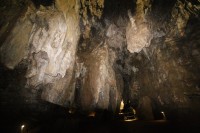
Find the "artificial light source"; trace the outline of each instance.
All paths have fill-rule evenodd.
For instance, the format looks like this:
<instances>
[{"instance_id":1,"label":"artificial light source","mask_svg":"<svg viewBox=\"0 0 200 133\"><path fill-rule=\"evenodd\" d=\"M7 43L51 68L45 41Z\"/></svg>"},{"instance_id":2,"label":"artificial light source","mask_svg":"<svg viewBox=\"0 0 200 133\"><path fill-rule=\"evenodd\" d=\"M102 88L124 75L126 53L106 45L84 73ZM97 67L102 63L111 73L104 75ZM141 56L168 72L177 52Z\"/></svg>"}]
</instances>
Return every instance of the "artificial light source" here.
<instances>
[{"instance_id":1,"label":"artificial light source","mask_svg":"<svg viewBox=\"0 0 200 133\"><path fill-rule=\"evenodd\" d=\"M21 128L22 131L23 129L25 126L26 125L22 125Z\"/></svg>"},{"instance_id":2,"label":"artificial light source","mask_svg":"<svg viewBox=\"0 0 200 133\"><path fill-rule=\"evenodd\" d=\"M123 120L127 122L135 121L138 119L136 118L132 119L129 119Z\"/></svg>"},{"instance_id":3,"label":"artificial light source","mask_svg":"<svg viewBox=\"0 0 200 133\"><path fill-rule=\"evenodd\" d=\"M96 113L97 112L90 112L88 116L91 117L95 117Z\"/></svg>"},{"instance_id":4,"label":"artificial light source","mask_svg":"<svg viewBox=\"0 0 200 133\"><path fill-rule=\"evenodd\" d=\"M68 112L69 114L73 114L74 112L71 108Z\"/></svg>"},{"instance_id":5,"label":"artificial light source","mask_svg":"<svg viewBox=\"0 0 200 133\"><path fill-rule=\"evenodd\" d=\"M121 112L124 108L124 104L123 99L120 104L120 110Z\"/></svg>"},{"instance_id":6,"label":"artificial light source","mask_svg":"<svg viewBox=\"0 0 200 133\"><path fill-rule=\"evenodd\" d=\"M161 113L163 115L163 119L166 120L166 117L164 112L162 110Z\"/></svg>"}]
</instances>

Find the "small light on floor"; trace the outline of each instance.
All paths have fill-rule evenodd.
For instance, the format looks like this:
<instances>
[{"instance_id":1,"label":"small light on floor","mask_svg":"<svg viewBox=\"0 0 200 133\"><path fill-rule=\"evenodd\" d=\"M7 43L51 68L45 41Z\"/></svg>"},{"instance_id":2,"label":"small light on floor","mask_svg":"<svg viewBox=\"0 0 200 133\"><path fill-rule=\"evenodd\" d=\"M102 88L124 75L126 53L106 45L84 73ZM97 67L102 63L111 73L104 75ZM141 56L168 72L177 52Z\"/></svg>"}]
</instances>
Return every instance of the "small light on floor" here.
<instances>
[{"instance_id":1,"label":"small light on floor","mask_svg":"<svg viewBox=\"0 0 200 133\"><path fill-rule=\"evenodd\" d=\"M22 125L21 128L22 131L23 129L25 126L26 125Z\"/></svg>"},{"instance_id":2,"label":"small light on floor","mask_svg":"<svg viewBox=\"0 0 200 133\"><path fill-rule=\"evenodd\" d=\"M96 113L97 112L91 112L87 115L90 117L95 117Z\"/></svg>"},{"instance_id":3,"label":"small light on floor","mask_svg":"<svg viewBox=\"0 0 200 133\"><path fill-rule=\"evenodd\" d=\"M71 109L67 112L70 114L73 114L73 111Z\"/></svg>"},{"instance_id":4,"label":"small light on floor","mask_svg":"<svg viewBox=\"0 0 200 133\"><path fill-rule=\"evenodd\" d=\"M163 115L163 119L166 120L166 117L164 112L162 110L161 113Z\"/></svg>"},{"instance_id":5,"label":"small light on floor","mask_svg":"<svg viewBox=\"0 0 200 133\"><path fill-rule=\"evenodd\" d=\"M120 104L120 110L121 112L124 108L124 104L123 99Z\"/></svg>"},{"instance_id":6,"label":"small light on floor","mask_svg":"<svg viewBox=\"0 0 200 133\"><path fill-rule=\"evenodd\" d=\"M127 119L123 121L128 122L139 120L136 118L132 119Z\"/></svg>"}]
</instances>

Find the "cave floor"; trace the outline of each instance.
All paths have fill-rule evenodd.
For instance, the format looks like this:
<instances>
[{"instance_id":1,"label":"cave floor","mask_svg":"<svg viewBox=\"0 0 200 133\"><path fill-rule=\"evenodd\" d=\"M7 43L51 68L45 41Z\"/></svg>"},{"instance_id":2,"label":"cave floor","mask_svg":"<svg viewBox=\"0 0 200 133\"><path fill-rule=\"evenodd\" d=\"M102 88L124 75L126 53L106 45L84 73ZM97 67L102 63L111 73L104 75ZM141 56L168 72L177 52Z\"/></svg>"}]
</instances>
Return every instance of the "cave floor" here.
<instances>
[{"instance_id":1,"label":"cave floor","mask_svg":"<svg viewBox=\"0 0 200 133\"><path fill-rule=\"evenodd\" d=\"M19 118L18 116L14 115L6 116L5 114L4 116L1 120L1 129L0 129L2 133L58 133L112 133L142 133L146 132L159 133L169 133L175 132L180 133L184 132L189 133L198 133L200 130L200 122L195 122L186 120L178 121L159 120L149 121L145 121L137 120L133 121L113 120L107 120L91 117L84 117L80 118L80 116L71 115L51 115L43 114L39 116L37 115L30 114L30 116L29 117L26 113L24 118ZM24 125L24 127L23 131L21 131L22 125Z\"/></svg>"}]
</instances>

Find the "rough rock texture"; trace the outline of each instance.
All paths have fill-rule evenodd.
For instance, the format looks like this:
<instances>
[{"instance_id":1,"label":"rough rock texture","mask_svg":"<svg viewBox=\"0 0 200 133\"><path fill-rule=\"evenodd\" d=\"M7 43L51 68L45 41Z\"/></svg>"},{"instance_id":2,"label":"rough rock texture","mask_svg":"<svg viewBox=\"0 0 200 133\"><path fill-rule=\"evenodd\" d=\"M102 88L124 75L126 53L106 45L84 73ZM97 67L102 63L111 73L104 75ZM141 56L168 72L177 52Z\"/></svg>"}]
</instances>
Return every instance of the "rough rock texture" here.
<instances>
[{"instance_id":1,"label":"rough rock texture","mask_svg":"<svg viewBox=\"0 0 200 133\"><path fill-rule=\"evenodd\" d=\"M73 106L74 102L75 94L75 86L74 73L72 66L69 70L68 68L68 72L65 76L65 77L60 79L55 82L51 83L48 84L43 87L43 91L41 95L42 99L49 102L60 105L67 107L69 107Z\"/></svg>"},{"instance_id":2,"label":"rough rock texture","mask_svg":"<svg viewBox=\"0 0 200 133\"><path fill-rule=\"evenodd\" d=\"M197 39L199 35L199 28L198 24L192 26L191 21L188 21L188 17L189 11L186 12L185 8L181 10L179 10L180 7L184 7L182 2L179 1L170 7L172 8L165 9L165 12L169 12L171 20L167 22L166 17L164 23L161 21L154 21L153 29L158 29L159 34L164 31L166 32L160 37L155 34L151 44L148 48L143 49L140 53L132 57L130 56L133 60L128 64L133 64L138 70L132 74L133 76L130 85L130 89L133 90L131 98L134 105L140 110L139 106L141 102L140 97L148 96L151 100L151 104L154 117L160 117L155 115L164 110L167 118L171 119L182 118L187 116L187 118L195 119L194 114L198 114L197 108L198 104L193 101L199 99L199 68L198 63L200 61L195 58L200 54L197 54L199 50L199 39ZM143 113L145 114L140 114L140 118L146 117L149 113L148 108L143 108ZM180 11L184 11L185 16L180 13L174 12L174 10ZM172 17L178 14L183 17ZM155 6L152 12L159 8ZM157 12L157 14L152 14L158 16L161 14ZM194 19L193 13L190 17ZM179 3L179 8L175 7ZM152 19L153 20L157 19L154 16Z\"/></svg>"},{"instance_id":3,"label":"rough rock texture","mask_svg":"<svg viewBox=\"0 0 200 133\"><path fill-rule=\"evenodd\" d=\"M138 53L144 48L149 46L152 38L153 38L153 37L150 32L147 24L144 23L139 25L140 26L136 26L134 20L130 20L133 22L131 22L131 26L128 26L127 29L126 33L127 45L127 49L128 49L130 53L134 53L134 52ZM131 19L133 19L132 17Z\"/></svg>"},{"instance_id":4,"label":"rough rock texture","mask_svg":"<svg viewBox=\"0 0 200 133\"><path fill-rule=\"evenodd\" d=\"M81 63L82 64L81 68L82 72L81 71L78 77L78 80L80 80L80 91L80 95L81 103L82 108L86 110L98 108L101 109L107 109L116 110L117 103L120 96L119 95L119 91L118 93L116 82L115 73L112 67L112 62L110 62L109 51L107 50L109 50L107 46L102 46L101 43L99 47L98 45L95 49L93 49L91 53L87 55L81 55L82 62L79 62L79 67Z\"/></svg>"},{"instance_id":5,"label":"rough rock texture","mask_svg":"<svg viewBox=\"0 0 200 133\"><path fill-rule=\"evenodd\" d=\"M123 30L124 30L123 28L119 28L114 24L110 24L107 30L106 35L108 38L107 42L109 46L113 48L113 49L117 49L122 50L124 46L124 39L125 41L124 37L124 33Z\"/></svg>"},{"instance_id":6,"label":"rough rock texture","mask_svg":"<svg viewBox=\"0 0 200 133\"><path fill-rule=\"evenodd\" d=\"M31 12L29 8L28 8L25 15L20 17L17 21L14 27L6 39L3 44L0 45L0 56L1 62L5 64L8 68L14 69L14 68L21 60L27 56L28 42L31 34L31 30L33 25L29 19L31 15ZM3 27L8 31L8 26L7 27ZM3 29L3 28L1 29L2 31ZM23 36L23 40L22 38ZM3 35L2 36L3 38Z\"/></svg>"},{"instance_id":7,"label":"rough rock texture","mask_svg":"<svg viewBox=\"0 0 200 133\"><path fill-rule=\"evenodd\" d=\"M70 101L73 100L73 91L68 91L70 87L71 80L73 76L75 59L77 45L79 38L79 3L75 0L70 2L71 8L67 7L69 6L62 3L66 1L60 1L56 3L57 8L62 11L57 10L52 7L48 7L48 8L41 6L37 9L34 9L31 4L25 15L21 18L17 22L1 48L1 60L8 68L13 68L20 63L23 59L28 57L28 68L26 76L27 80L27 87L37 88L38 89L42 87L36 87L40 85L52 84L46 86L42 94L42 98L48 101L63 105L69 100L65 97L69 97ZM61 93L65 96L64 100L62 100ZM64 92L70 92L66 94Z\"/></svg>"},{"instance_id":8,"label":"rough rock texture","mask_svg":"<svg viewBox=\"0 0 200 133\"><path fill-rule=\"evenodd\" d=\"M104 0L80 0L80 11L82 26L84 26L80 28L82 28L83 36L84 39L89 39L90 37L92 24L93 26L96 22L98 20L102 17L104 6Z\"/></svg>"},{"instance_id":9,"label":"rough rock texture","mask_svg":"<svg viewBox=\"0 0 200 133\"><path fill-rule=\"evenodd\" d=\"M187 3L185 3L181 1L177 1L173 8L172 7L171 16L171 21L169 26L171 27L170 29L171 35L169 32L168 37L169 35L172 39L172 36L176 37L179 36L183 36L185 33L185 28L187 24L188 20L190 16L190 12L186 10L185 5ZM177 25L174 25L175 24Z\"/></svg>"},{"instance_id":10,"label":"rough rock texture","mask_svg":"<svg viewBox=\"0 0 200 133\"><path fill-rule=\"evenodd\" d=\"M85 21L84 22L88 21L88 9L92 17L96 17L95 16L99 18L101 18L103 12L104 4L104 0L83 0L79 1L81 2L82 9L81 10L81 14L82 14Z\"/></svg>"},{"instance_id":11,"label":"rough rock texture","mask_svg":"<svg viewBox=\"0 0 200 133\"><path fill-rule=\"evenodd\" d=\"M66 30L66 34L65 34L63 43L60 46L61 49L55 51L58 53L58 57L55 57L55 55L51 56L55 59L54 65L58 65L57 71L58 69L57 74L61 74L62 78L55 82L51 83L45 87L43 88L45 88L42 94L42 98L47 101L51 102L65 106L71 106L74 100L75 83L74 76L74 67L76 58L76 54L77 46L80 34L79 21L79 2L76 0L66 0L68 1L62 0L57 0L56 3L57 8L62 11L65 17ZM61 69L62 73L58 73ZM62 29L63 31L63 27L61 27ZM63 51L63 55L61 54ZM58 62L56 61L60 61L60 63ZM64 70L63 72L62 69Z\"/></svg>"},{"instance_id":12,"label":"rough rock texture","mask_svg":"<svg viewBox=\"0 0 200 133\"><path fill-rule=\"evenodd\" d=\"M128 14L130 20L129 24L127 26L126 31L127 49L128 49L130 53L134 53L134 52L138 53L139 52L144 48L149 46L153 37L151 33L149 24L147 22L145 14L149 8L147 7L145 7L145 3L148 6L150 6L150 2L147 0L148 1L137 0L136 14L135 17L133 17L129 9Z\"/></svg>"},{"instance_id":13,"label":"rough rock texture","mask_svg":"<svg viewBox=\"0 0 200 133\"><path fill-rule=\"evenodd\" d=\"M74 31L74 36L68 39L69 35L67 37L68 31L71 35L71 30L66 27L71 25L69 22L67 26L64 16L61 12L49 11L45 11L43 12L39 11L36 17L37 18L36 23L32 31L32 35L30 39L31 50L29 58L32 64L30 65L26 76L28 79L28 83L30 86L45 85L49 83L53 83L45 87L42 98L48 101L59 104L64 104L63 101L61 103L60 99L62 98L61 94L63 94L64 88L70 84L67 81L68 80L70 81L73 75L73 66L75 59L76 48L78 37L75 33L79 31ZM66 82L61 83L63 80ZM41 25L42 22L45 25ZM66 72L67 74L67 80L66 77ZM54 100L57 99L57 101Z\"/></svg>"},{"instance_id":14,"label":"rough rock texture","mask_svg":"<svg viewBox=\"0 0 200 133\"><path fill-rule=\"evenodd\" d=\"M72 51L66 51L69 50L73 45L69 43L64 44L65 36L67 32L67 29L64 17L61 13L53 11L38 11L36 14L36 21L32 29L31 36L29 40L30 49L29 50L29 59L31 63L29 66L26 77L28 78L28 85L32 86L36 86L40 84L46 84L53 81L54 79L64 77L67 69L69 69L69 63L70 65L72 61L75 58L71 52ZM76 48L76 44L75 44L74 48L75 50Z\"/></svg>"},{"instance_id":15,"label":"rough rock texture","mask_svg":"<svg viewBox=\"0 0 200 133\"><path fill-rule=\"evenodd\" d=\"M199 107L200 94L199 75L200 71L199 24L199 1L169 0L139 0L135 1L131 0L79 0L52 0L47 2L34 0L35 4L25 3L26 7L29 6L28 10L17 10L17 15L10 16L5 6L0 3L1 16L0 23L0 30L1 62L7 67L13 69L13 78L18 74L17 78L23 78L27 69L27 89L23 88L21 90L32 91L39 95L38 96L44 100L67 107L79 110L90 111L107 109L114 112L119 109L119 103L123 100L125 104L130 104L137 112L139 119L161 119L161 111L165 112L166 118L200 118ZM10 92L15 87L9 87L13 82L11 81L5 84L0 81L2 95ZM22 5L14 0L10 1L14 5ZM1 65L2 71L11 75L5 68ZM23 73L17 73L20 69L23 69ZM23 94L28 96L31 94L27 92ZM11 8L13 13L15 8ZM21 84L16 89L21 88ZM23 82L25 87L25 78ZM17 20L16 23L12 20Z\"/></svg>"}]
</instances>

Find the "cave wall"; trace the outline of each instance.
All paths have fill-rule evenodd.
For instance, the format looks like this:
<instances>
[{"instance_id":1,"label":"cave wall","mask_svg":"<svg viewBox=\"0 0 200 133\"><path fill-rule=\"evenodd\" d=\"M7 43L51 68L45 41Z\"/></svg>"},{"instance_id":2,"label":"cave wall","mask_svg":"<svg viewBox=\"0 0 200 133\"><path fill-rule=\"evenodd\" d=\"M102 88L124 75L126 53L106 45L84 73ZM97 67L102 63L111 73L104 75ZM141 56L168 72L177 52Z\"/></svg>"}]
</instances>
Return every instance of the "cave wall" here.
<instances>
[{"instance_id":1,"label":"cave wall","mask_svg":"<svg viewBox=\"0 0 200 133\"><path fill-rule=\"evenodd\" d=\"M131 105L137 110L139 119L155 119L160 118L160 112L165 111L167 117L172 118L184 117L187 113L189 117L199 113L199 56L199 3L180 0L176 1L170 0L163 1L159 0L128 0L124 1L94 0L90 1L86 0L58 0L46 2L34 0L24 2L8 1L7 4L1 4L1 18L7 17L0 20L0 54L2 73L7 72L3 67L19 71L23 70L24 73L15 79L23 79L23 86L19 85L22 90L31 90L39 95L40 98L46 101L66 107L87 111L92 111L97 109L115 111L119 109L119 105L122 99L127 103L130 101ZM2 92L6 88L12 90L1 83ZM14 84L11 82L6 80L7 84ZM8 8L13 9L8 12ZM26 92L29 96L31 93Z\"/></svg>"},{"instance_id":2,"label":"cave wall","mask_svg":"<svg viewBox=\"0 0 200 133\"><path fill-rule=\"evenodd\" d=\"M153 19L151 15L149 16L150 20L154 23L152 26L154 37L149 47L143 49L141 53L133 55L132 60L128 63L133 65L133 72L131 81L130 86L130 90L132 93L131 99L133 100L133 105L137 104L139 114L138 114L141 118L145 118L147 116L144 114L140 114L146 109L141 109L145 100L144 99L146 97L150 98L151 104L146 110L153 110L154 118L152 119L158 119L160 115L156 115L162 111L166 111L166 116L170 119L182 118L193 119L199 119L199 108L198 110L199 104L193 101L199 101L199 59L197 59L199 56L199 40L197 36L199 36L199 27L196 22L200 22L199 21L198 17L186 10L184 3L180 1L171 5L163 12L153 12L159 9L155 4L152 8L153 16ZM157 18L155 16L162 16ZM161 5L166 2L162 2ZM194 20L196 24L194 24ZM150 100L145 101L147 102Z\"/></svg>"}]
</instances>

